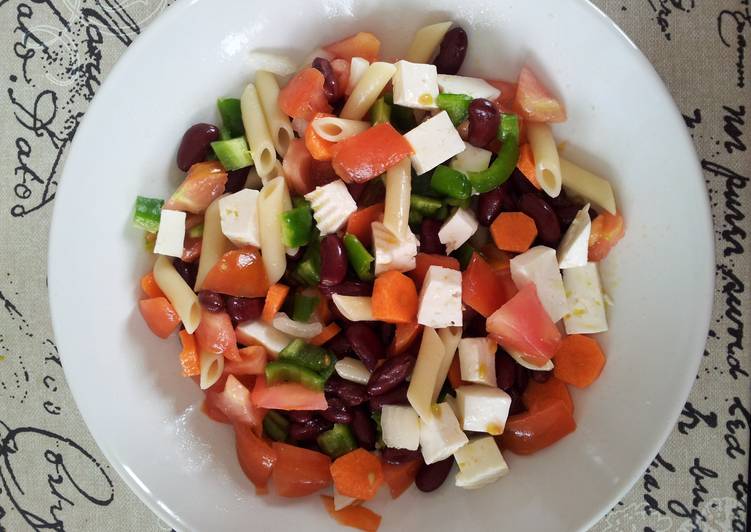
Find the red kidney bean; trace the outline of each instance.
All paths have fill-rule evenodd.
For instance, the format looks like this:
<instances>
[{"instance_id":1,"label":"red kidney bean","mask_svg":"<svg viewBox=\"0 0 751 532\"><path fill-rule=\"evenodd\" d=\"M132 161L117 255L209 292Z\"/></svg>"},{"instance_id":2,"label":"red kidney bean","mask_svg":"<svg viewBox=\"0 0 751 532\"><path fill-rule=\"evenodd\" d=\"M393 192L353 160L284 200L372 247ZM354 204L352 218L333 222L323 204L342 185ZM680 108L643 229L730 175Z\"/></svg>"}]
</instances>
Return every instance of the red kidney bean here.
<instances>
[{"instance_id":1,"label":"red kidney bean","mask_svg":"<svg viewBox=\"0 0 751 532\"><path fill-rule=\"evenodd\" d=\"M548 203L537 195L532 193L526 193L521 196L519 200L519 209L534 220L540 239L543 243L552 247L556 247L561 238L561 230L558 218Z\"/></svg>"},{"instance_id":2,"label":"red kidney bean","mask_svg":"<svg viewBox=\"0 0 751 532\"><path fill-rule=\"evenodd\" d=\"M455 27L446 33L440 45L439 51L433 63L437 68L438 74L456 74L461 67L467 52L468 44L468 37L465 31L460 27Z\"/></svg>"},{"instance_id":3,"label":"red kidney bean","mask_svg":"<svg viewBox=\"0 0 751 532\"><path fill-rule=\"evenodd\" d=\"M374 179L367 182L365 187L357 201L359 207L365 207L370 206L385 200L385 186L382 179Z\"/></svg>"},{"instance_id":4,"label":"red kidney bean","mask_svg":"<svg viewBox=\"0 0 751 532\"><path fill-rule=\"evenodd\" d=\"M226 183L224 193L234 193L239 191L243 189L247 180L249 169L247 168L243 168L241 169L228 172L228 178Z\"/></svg>"},{"instance_id":5,"label":"red kidney bean","mask_svg":"<svg viewBox=\"0 0 751 532\"><path fill-rule=\"evenodd\" d=\"M415 479L415 484L420 491L427 492L431 492L437 489L443 484L452 468L454 460L452 456L441 461L430 464L423 463L419 470Z\"/></svg>"},{"instance_id":6,"label":"red kidney bean","mask_svg":"<svg viewBox=\"0 0 751 532\"><path fill-rule=\"evenodd\" d=\"M498 187L490 191L479 195L479 199L477 209L478 220L481 225L486 226L490 226L497 216L502 212L504 196L506 195L502 187Z\"/></svg>"},{"instance_id":7,"label":"red kidney bean","mask_svg":"<svg viewBox=\"0 0 751 532\"><path fill-rule=\"evenodd\" d=\"M219 140L220 135L218 127L211 124L203 123L199 123L191 126L183 135L177 154L177 166L183 171L188 171L190 167L194 164L204 161L210 148L210 143Z\"/></svg>"},{"instance_id":8,"label":"red kidney bean","mask_svg":"<svg viewBox=\"0 0 751 532\"><path fill-rule=\"evenodd\" d=\"M381 395L370 398L369 403L371 410L380 410L383 405L394 405L407 404L408 402L407 395L408 385L405 383L392 390Z\"/></svg>"},{"instance_id":9,"label":"red kidney bean","mask_svg":"<svg viewBox=\"0 0 751 532\"><path fill-rule=\"evenodd\" d=\"M290 424L289 431L289 435L292 439L301 441L312 440L322 433L333 428L333 423L327 420L318 417L304 423L294 422Z\"/></svg>"},{"instance_id":10,"label":"red kidney bean","mask_svg":"<svg viewBox=\"0 0 751 532\"><path fill-rule=\"evenodd\" d=\"M335 373L334 373L325 381L324 386L324 392L326 393L327 397L331 395L336 395L336 392L339 386L344 380Z\"/></svg>"},{"instance_id":11,"label":"red kidney bean","mask_svg":"<svg viewBox=\"0 0 751 532\"><path fill-rule=\"evenodd\" d=\"M502 212L509 212L517 210L517 203L519 195L515 191L513 184L509 181L500 186L503 191L502 208Z\"/></svg>"},{"instance_id":12,"label":"red kidney bean","mask_svg":"<svg viewBox=\"0 0 751 532\"><path fill-rule=\"evenodd\" d=\"M394 357L388 358L384 363L374 370L370 377L367 387L369 395L374 396L381 395L392 390L405 381L412 371L415 362L415 358L407 354L403 354Z\"/></svg>"},{"instance_id":13,"label":"red kidney bean","mask_svg":"<svg viewBox=\"0 0 751 532\"><path fill-rule=\"evenodd\" d=\"M512 173L511 177L508 181L514 189L517 195L522 195L528 193L539 194L539 192L530 181L526 178L522 172L515 168Z\"/></svg>"},{"instance_id":14,"label":"red kidney bean","mask_svg":"<svg viewBox=\"0 0 751 532\"><path fill-rule=\"evenodd\" d=\"M201 290L198 294L199 303L210 312L219 312L223 310L225 305L224 300L221 295L215 292L207 290Z\"/></svg>"},{"instance_id":15,"label":"red kidney bean","mask_svg":"<svg viewBox=\"0 0 751 532\"><path fill-rule=\"evenodd\" d=\"M337 375L333 375L325 382L325 391L328 395L333 394L343 401L346 406L351 407L361 405L369 399L366 386L344 380Z\"/></svg>"},{"instance_id":16,"label":"red kidney bean","mask_svg":"<svg viewBox=\"0 0 751 532\"><path fill-rule=\"evenodd\" d=\"M312 67L320 71L324 76L324 92L327 98L330 103L337 101L340 94L338 85L338 81L329 60L317 56L312 63Z\"/></svg>"},{"instance_id":17,"label":"red kidney bean","mask_svg":"<svg viewBox=\"0 0 751 532\"><path fill-rule=\"evenodd\" d=\"M500 114L498 110L489 100L483 98L473 99L469 106L469 113L468 117L469 121L468 142L477 147L483 148L497 137L500 120Z\"/></svg>"},{"instance_id":18,"label":"red kidney bean","mask_svg":"<svg viewBox=\"0 0 751 532\"><path fill-rule=\"evenodd\" d=\"M314 159L311 163L311 184L315 186L323 186L339 179L334 170L331 161L318 161Z\"/></svg>"},{"instance_id":19,"label":"red kidney bean","mask_svg":"<svg viewBox=\"0 0 751 532\"><path fill-rule=\"evenodd\" d=\"M173 261L173 265L178 273L191 288L195 285L198 266L198 261L188 263L183 261L179 258L175 258Z\"/></svg>"},{"instance_id":20,"label":"red kidney bean","mask_svg":"<svg viewBox=\"0 0 751 532\"><path fill-rule=\"evenodd\" d=\"M510 389L506 391L512 399L509 411L509 415L515 415L524 412L526 409L521 399L522 394L514 388Z\"/></svg>"},{"instance_id":21,"label":"red kidney bean","mask_svg":"<svg viewBox=\"0 0 751 532\"><path fill-rule=\"evenodd\" d=\"M381 456L386 463L397 465L416 460L421 459L422 453L418 450L411 450L386 447L381 450Z\"/></svg>"},{"instance_id":22,"label":"red kidney bean","mask_svg":"<svg viewBox=\"0 0 751 532\"><path fill-rule=\"evenodd\" d=\"M523 394L528 384L529 378L529 373L527 369L518 364L515 365L514 389L520 393L518 394Z\"/></svg>"},{"instance_id":23,"label":"red kidney bean","mask_svg":"<svg viewBox=\"0 0 751 532\"><path fill-rule=\"evenodd\" d=\"M292 410L286 412L287 416L289 417L291 421L299 423L306 423L314 419L315 415L312 411L296 411Z\"/></svg>"},{"instance_id":24,"label":"red kidney bean","mask_svg":"<svg viewBox=\"0 0 751 532\"><path fill-rule=\"evenodd\" d=\"M333 352L338 359L348 356L352 354L352 347L350 343L345 334L338 334L324 345L325 347Z\"/></svg>"},{"instance_id":25,"label":"red kidney bean","mask_svg":"<svg viewBox=\"0 0 751 532\"><path fill-rule=\"evenodd\" d=\"M420 248L420 252L424 253L446 255L446 250L445 245L441 243L438 234L442 226L442 222L438 220L430 218L426 218L421 222L419 234Z\"/></svg>"},{"instance_id":26,"label":"red kidney bean","mask_svg":"<svg viewBox=\"0 0 751 532\"><path fill-rule=\"evenodd\" d=\"M543 371L529 370L529 373L532 380L538 383L544 383L548 381L552 376L552 371Z\"/></svg>"},{"instance_id":27,"label":"red kidney bean","mask_svg":"<svg viewBox=\"0 0 751 532\"><path fill-rule=\"evenodd\" d=\"M386 346L391 344L391 343L395 334L396 325L392 324L383 322L379 322L378 326L382 344Z\"/></svg>"},{"instance_id":28,"label":"red kidney bean","mask_svg":"<svg viewBox=\"0 0 751 532\"><path fill-rule=\"evenodd\" d=\"M340 284L346 277L348 263L343 244L341 239L335 234L329 234L322 239L320 245L321 264L320 283L325 286L332 286Z\"/></svg>"},{"instance_id":29,"label":"red kidney bean","mask_svg":"<svg viewBox=\"0 0 751 532\"><path fill-rule=\"evenodd\" d=\"M372 293L372 284L359 281L346 281L333 286L320 285L319 288L322 294L327 297L330 297L334 294L349 296L370 296Z\"/></svg>"},{"instance_id":30,"label":"red kidney bean","mask_svg":"<svg viewBox=\"0 0 751 532\"><path fill-rule=\"evenodd\" d=\"M351 428L359 445L367 450L371 450L375 449L376 437L376 430L374 422L367 413L362 409L357 409L353 411L352 416Z\"/></svg>"},{"instance_id":31,"label":"red kidney bean","mask_svg":"<svg viewBox=\"0 0 751 532\"><path fill-rule=\"evenodd\" d=\"M249 298L230 296L225 297L225 305L228 313L231 319L236 322L241 322L258 319L261 315L264 304L264 298Z\"/></svg>"},{"instance_id":32,"label":"red kidney bean","mask_svg":"<svg viewBox=\"0 0 751 532\"><path fill-rule=\"evenodd\" d=\"M510 389L514 384L515 378L515 361L506 353L502 350L499 350L496 355L495 365L496 373L497 387L506 390Z\"/></svg>"},{"instance_id":33,"label":"red kidney bean","mask_svg":"<svg viewBox=\"0 0 751 532\"><path fill-rule=\"evenodd\" d=\"M580 208L574 205L564 206L554 207L554 210L557 216L562 230L566 229L570 226L574 219Z\"/></svg>"},{"instance_id":34,"label":"red kidney bean","mask_svg":"<svg viewBox=\"0 0 751 532\"><path fill-rule=\"evenodd\" d=\"M477 313L472 316L470 320L466 322L462 322L465 324L464 329L464 335L467 337L483 337L487 335L486 324L486 320L483 316Z\"/></svg>"},{"instance_id":35,"label":"red kidney bean","mask_svg":"<svg viewBox=\"0 0 751 532\"><path fill-rule=\"evenodd\" d=\"M341 399L337 398L327 398L328 405L327 409L321 412L321 416L325 419L334 423L349 424L352 420L352 414Z\"/></svg>"},{"instance_id":36,"label":"red kidney bean","mask_svg":"<svg viewBox=\"0 0 751 532\"><path fill-rule=\"evenodd\" d=\"M367 181L362 183L349 183L346 185L350 194L356 202L358 202L365 189L367 185Z\"/></svg>"},{"instance_id":37,"label":"red kidney bean","mask_svg":"<svg viewBox=\"0 0 751 532\"><path fill-rule=\"evenodd\" d=\"M380 339L371 327L363 323L353 323L346 329L345 334L351 345L354 352L358 356L369 371L373 372L376 368L378 360L385 354L385 349Z\"/></svg>"}]
</instances>

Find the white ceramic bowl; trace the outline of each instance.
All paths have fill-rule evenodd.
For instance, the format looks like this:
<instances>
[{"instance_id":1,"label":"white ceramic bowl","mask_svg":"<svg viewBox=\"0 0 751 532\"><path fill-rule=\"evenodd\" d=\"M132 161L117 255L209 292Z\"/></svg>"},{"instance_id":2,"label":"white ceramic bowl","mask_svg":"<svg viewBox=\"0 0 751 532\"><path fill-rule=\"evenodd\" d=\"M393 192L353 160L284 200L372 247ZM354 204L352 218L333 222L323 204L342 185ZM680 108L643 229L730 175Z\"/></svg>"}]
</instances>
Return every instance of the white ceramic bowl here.
<instances>
[{"instance_id":1,"label":"white ceramic bowl","mask_svg":"<svg viewBox=\"0 0 751 532\"><path fill-rule=\"evenodd\" d=\"M364 29L381 36L386 57L403 53L415 29L426 23L452 18L470 33L470 51L462 73L514 80L522 63L529 62L566 103L569 121L554 128L558 139L568 141L567 156L612 180L628 227L627 235L606 263L604 281L615 303L610 316L611 332L602 338L608 361L602 377L587 390L574 392L578 430L551 448L526 459L507 454L512 473L493 486L477 491L465 491L448 484L436 493L423 494L413 489L394 502L379 500L373 506L384 515L383 530L573 530L590 526L620 499L666 440L692 385L707 332L713 288L712 226L704 183L682 117L650 64L613 23L588 3L577 0L431 0L278 0L273 1L185 0L167 10L124 55L100 89L75 138L57 195L50 242L49 281L53 323L68 381L84 419L103 452L130 487L163 519L180 531L291 530L303 523L308 531L333 527L317 496L304 501L257 497L236 462L231 430L204 417L198 409L202 395L193 382L178 376L178 340L161 341L150 335L137 310L138 280L152 260L143 250L140 233L129 226L135 195L167 196L180 180L174 164L176 147L186 126L199 121L216 121L214 102L218 96L237 95L249 79L248 52L256 48L292 51L300 58L318 45Z\"/></svg>"}]
</instances>

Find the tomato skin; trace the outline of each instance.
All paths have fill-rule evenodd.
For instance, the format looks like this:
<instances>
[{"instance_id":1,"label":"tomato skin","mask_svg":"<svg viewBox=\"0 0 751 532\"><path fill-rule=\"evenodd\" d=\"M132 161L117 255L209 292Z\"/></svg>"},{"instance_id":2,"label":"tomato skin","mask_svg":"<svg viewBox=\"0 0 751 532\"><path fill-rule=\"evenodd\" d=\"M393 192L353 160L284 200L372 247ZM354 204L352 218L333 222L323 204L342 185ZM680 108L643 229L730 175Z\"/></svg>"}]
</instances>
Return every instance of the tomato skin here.
<instances>
[{"instance_id":1,"label":"tomato skin","mask_svg":"<svg viewBox=\"0 0 751 532\"><path fill-rule=\"evenodd\" d=\"M324 83L325 79L322 73L313 67L302 70L295 75L284 88L280 89L279 100L279 105L282 111L291 117L311 121L318 112L328 113L332 110L324 91Z\"/></svg>"},{"instance_id":2,"label":"tomato skin","mask_svg":"<svg viewBox=\"0 0 751 532\"><path fill-rule=\"evenodd\" d=\"M546 89L529 68L525 66L521 69L514 101L514 108L523 118L535 122L562 122L566 120L566 112L562 104Z\"/></svg>"},{"instance_id":3,"label":"tomato skin","mask_svg":"<svg viewBox=\"0 0 751 532\"><path fill-rule=\"evenodd\" d=\"M325 46L324 49L336 57L349 61L354 57L361 57L372 63L373 61L377 60L381 44L379 39L373 34L369 32L359 32L359 33Z\"/></svg>"},{"instance_id":4,"label":"tomato skin","mask_svg":"<svg viewBox=\"0 0 751 532\"><path fill-rule=\"evenodd\" d=\"M223 414L229 422L234 424L247 425L259 431L260 431L263 416L264 412L252 404L250 396L250 392L234 375L229 375L226 381L222 392L213 389L207 390L206 397L206 404L207 410L217 410Z\"/></svg>"},{"instance_id":5,"label":"tomato skin","mask_svg":"<svg viewBox=\"0 0 751 532\"><path fill-rule=\"evenodd\" d=\"M541 366L554 355L561 341L561 334L556 326L550 319L538 297L535 285L531 283L522 288L519 292L488 318L487 323L487 329L491 337L504 348L523 352L531 363Z\"/></svg>"},{"instance_id":6,"label":"tomato skin","mask_svg":"<svg viewBox=\"0 0 751 532\"><path fill-rule=\"evenodd\" d=\"M491 85L501 91L500 96L494 100L492 102L499 111L503 113L510 113L514 112L513 108L517 87L515 83L513 83L501 80L485 80Z\"/></svg>"},{"instance_id":7,"label":"tomato skin","mask_svg":"<svg viewBox=\"0 0 751 532\"><path fill-rule=\"evenodd\" d=\"M383 220L384 207L384 203L380 202L360 209L351 215L347 221L346 232L355 235L364 246L369 247L372 245L372 222Z\"/></svg>"},{"instance_id":8,"label":"tomato skin","mask_svg":"<svg viewBox=\"0 0 751 532\"><path fill-rule=\"evenodd\" d=\"M251 245L226 252L208 273L202 285L202 289L209 290L232 296L253 298L265 296L269 287L269 283L259 250Z\"/></svg>"},{"instance_id":9,"label":"tomato skin","mask_svg":"<svg viewBox=\"0 0 751 532\"><path fill-rule=\"evenodd\" d=\"M623 217L618 213L614 215L607 212L603 212L594 219L591 226L591 231L589 241L588 256L590 261L595 262L603 260L623 237L625 234L625 226Z\"/></svg>"},{"instance_id":10,"label":"tomato skin","mask_svg":"<svg viewBox=\"0 0 751 532\"><path fill-rule=\"evenodd\" d=\"M311 494L329 485L332 481L330 471L331 461L328 456L318 452L274 441L271 446L277 457L272 474L273 481L278 495L285 497L303 497Z\"/></svg>"},{"instance_id":11,"label":"tomato skin","mask_svg":"<svg viewBox=\"0 0 751 532\"><path fill-rule=\"evenodd\" d=\"M229 315L225 312L210 312L202 307L201 319L197 329L194 333L195 338L200 351L206 351L210 353L223 355L226 359L238 362L242 360L237 347L237 340L233 326Z\"/></svg>"},{"instance_id":12,"label":"tomato skin","mask_svg":"<svg viewBox=\"0 0 751 532\"><path fill-rule=\"evenodd\" d=\"M224 192L228 174L219 161L206 161L191 166L186 177L183 182L164 205L165 209L178 210L196 214L203 213L211 203Z\"/></svg>"},{"instance_id":13,"label":"tomato skin","mask_svg":"<svg viewBox=\"0 0 751 532\"><path fill-rule=\"evenodd\" d=\"M254 433L250 426L234 424L237 457L241 467L246 476L255 486L258 494L266 493L268 482L277 459L276 452L269 443Z\"/></svg>"},{"instance_id":14,"label":"tomato skin","mask_svg":"<svg viewBox=\"0 0 751 532\"><path fill-rule=\"evenodd\" d=\"M267 386L264 375L258 375L255 386L251 395L252 403L260 408L284 410L325 410L328 406L324 393L311 390L297 383L285 383L272 386Z\"/></svg>"},{"instance_id":15,"label":"tomato skin","mask_svg":"<svg viewBox=\"0 0 751 532\"><path fill-rule=\"evenodd\" d=\"M344 97L349 80L350 74L350 60L342 59L338 58L331 61L332 69L337 80L337 99Z\"/></svg>"},{"instance_id":16,"label":"tomato skin","mask_svg":"<svg viewBox=\"0 0 751 532\"><path fill-rule=\"evenodd\" d=\"M478 254L474 253L467 268L462 275L462 302L487 318L509 300L502 279L494 269Z\"/></svg>"},{"instance_id":17,"label":"tomato skin","mask_svg":"<svg viewBox=\"0 0 751 532\"><path fill-rule=\"evenodd\" d=\"M503 434L498 438L503 449L521 455L531 454L551 445L572 432L576 429L576 424L571 412L564 402L558 399L553 399L548 402L539 406L536 410L512 416L508 418Z\"/></svg>"},{"instance_id":18,"label":"tomato skin","mask_svg":"<svg viewBox=\"0 0 751 532\"><path fill-rule=\"evenodd\" d=\"M149 329L156 335L161 338L166 338L172 334L177 328L181 321L177 313L174 308L165 297L159 296L139 301L139 309Z\"/></svg>"},{"instance_id":19,"label":"tomato skin","mask_svg":"<svg viewBox=\"0 0 751 532\"><path fill-rule=\"evenodd\" d=\"M402 135L388 123L381 123L343 141L336 144L332 164L337 175L347 183L364 183L382 174L388 169L413 153L412 147Z\"/></svg>"}]
</instances>

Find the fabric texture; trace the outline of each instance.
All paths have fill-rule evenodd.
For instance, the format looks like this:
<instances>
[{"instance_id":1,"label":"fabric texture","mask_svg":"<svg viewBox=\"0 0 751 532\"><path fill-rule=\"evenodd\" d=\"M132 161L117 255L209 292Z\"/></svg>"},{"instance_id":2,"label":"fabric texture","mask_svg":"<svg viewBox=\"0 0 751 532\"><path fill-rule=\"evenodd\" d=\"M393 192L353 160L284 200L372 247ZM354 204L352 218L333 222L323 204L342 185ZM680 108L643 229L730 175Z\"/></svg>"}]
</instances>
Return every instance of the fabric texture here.
<instances>
[{"instance_id":1,"label":"fabric texture","mask_svg":"<svg viewBox=\"0 0 751 532\"><path fill-rule=\"evenodd\" d=\"M0 0L0 277L0 532L20 532L45 529L65 531L147 531L170 530L137 499L108 464L82 422L65 382L50 325L46 284L46 256L48 232L57 184L70 142L89 102L119 56L170 2L166 0ZM595 4L611 17L648 57L674 96L694 140L703 167L715 221L717 273L714 315L700 371L677 425L658 456L625 497L592 529L596 531L705 531L747 530L751 361L743 332L750 310L748 289L751 262L746 251L751 193L747 187L751 170L747 108L751 101L749 85L751 22L748 0L595 0Z\"/></svg>"}]
</instances>

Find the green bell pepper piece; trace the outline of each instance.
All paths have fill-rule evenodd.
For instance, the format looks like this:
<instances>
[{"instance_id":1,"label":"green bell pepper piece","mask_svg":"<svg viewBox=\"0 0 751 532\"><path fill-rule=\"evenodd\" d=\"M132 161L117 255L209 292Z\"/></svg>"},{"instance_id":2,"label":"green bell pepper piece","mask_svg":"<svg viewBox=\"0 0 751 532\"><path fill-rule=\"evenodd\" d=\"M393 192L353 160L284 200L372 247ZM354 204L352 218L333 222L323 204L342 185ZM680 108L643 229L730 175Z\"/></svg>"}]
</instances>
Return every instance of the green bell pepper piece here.
<instances>
[{"instance_id":1,"label":"green bell pepper piece","mask_svg":"<svg viewBox=\"0 0 751 532\"><path fill-rule=\"evenodd\" d=\"M518 116L511 114L503 114L500 121L498 136L502 144L495 160L488 169L478 172L469 172L468 176L472 184L473 189L479 193L487 192L496 188L508 180L516 166L519 158L519 123Z\"/></svg>"},{"instance_id":2,"label":"green bell pepper piece","mask_svg":"<svg viewBox=\"0 0 751 532\"><path fill-rule=\"evenodd\" d=\"M392 106L386 102L384 97L380 97L370 109L370 115L372 124L375 125L381 123L390 123Z\"/></svg>"},{"instance_id":3,"label":"green bell pepper piece","mask_svg":"<svg viewBox=\"0 0 751 532\"><path fill-rule=\"evenodd\" d=\"M431 185L431 175L428 173L417 176L412 176L412 182L411 193L423 196L436 198L440 195L435 191Z\"/></svg>"},{"instance_id":4,"label":"green bell pepper piece","mask_svg":"<svg viewBox=\"0 0 751 532\"><path fill-rule=\"evenodd\" d=\"M314 296L306 296L298 292L294 297L292 319L299 322L303 322L307 323L312 315L319 301L319 298Z\"/></svg>"},{"instance_id":5,"label":"green bell pepper piece","mask_svg":"<svg viewBox=\"0 0 751 532\"><path fill-rule=\"evenodd\" d=\"M415 194L411 194L410 199L410 211L414 210L425 216L431 217L439 211L443 205L440 200Z\"/></svg>"},{"instance_id":6,"label":"green bell pepper piece","mask_svg":"<svg viewBox=\"0 0 751 532\"><path fill-rule=\"evenodd\" d=\"M134 225L151 233L156 233L159 227L162 207L165 201L161 199L137 196L133 220Z\"/></svg>"},{"instance_id":7,"label":"green bell pepper piece","mask_svg":"<svg viewBox=\"0 0 751 532\"><path fill-rule=\"evenodd\" d=\"M385 447L382 437L382 427L381 418L382 410L373 410L371 413L371 418L374 422L376 426L376 448L381 449Z\"/></svg>"},{"instance_id":8,"label":"green bell pepper piece","mask_svg":"<svg viewBox=\"0 0 751 532\"><path fill-rule=\"evenodd\" d=\"M430 183L433 190L448 197L458 199L466 199L470 197L472 186L468 178L464 173L444 165L440 165L434 169L432 174Z\"/></svg>"},{"instance_id":9,"label":"green bell pepper piece","mask_svg":"<svg viewBox=\"0 0 751 532\"><path fill-rule=\"evenodd\" d=\"M242 119L240 99L235 98L219 98L217 101L217 108L222 119L223 125L227 130L231 137L236 137L244 135L245 131Z\"/></svg>"},{"instance_id":10,"label":"green bell pepper piece","mask_svg":"<svg viewBox=\"0 0 751 532\"><path fill-rule=\"evenodd\" d=\"M474 248L469 244L465 243L452 253L451 255L459 261L461 270L464 271L468 266L474 252Z\"/></svg>"},{"instance_id":11,"label":"green bell pepper piece","mask_svg":"<svg viewBox=\"0 0 751 532\"><path fill-rule=\"evenodd\" d=\"M199 238L203 236L204 228L204 224L200 224L194 227L193 227L187 231L187 233L188 237L195 238Z\"/></svg>"},{"instance_id":12,"label":"green bell pepper piece","mask_svg":"<svg viewBox=\"0 0 751 532\"><path fill-rule=\"evenodd\" d=\"M273 410L269 410L264 417L263 422L263 430L272 440L282 442L286 441L288 437L289 425L289 421L284 416Z\"/></svg>"},{"instance_id":13,"label":"green bell pepper piece","mask_svg":"<svg viewBox=\"0 0 751 532\"><path fill-rule=\"evenodd\" d=\"M223 125L219 127L220 139L221 140L229 140L233 138L231 131L227 126Z\"/></svg>"},{"instance_id":14,"label":"green bell pepper piece","mask_svg":"<svg viewBox=\"0 0 751 532\"><path fill-rule=\"evenodd\" d=\"M366 281L371 281L374 277L372 269L374 258L371 254L354 234L346 234L343 239L345 249L349 262L359 279Z\"/></svg>"},{"instance_id":15,"label":"green bell pepper piece","mask_svg":"<svg viewBox=\"0 0 751 532\"><path fill-rule=\"evenodd\" d=\"M422 222L424 218L423 214L411 209L409 213L408 222L411 225L419 226Z\"/></svg>"},{"instance_id":16,"label":"green bell pepper piece","mask_svg":"<svg viewBox=\"0 0 751 532\"><path fill-rule=\"evenodd\" d=\"M300 339L295 339L289 344L279 353L278 360L291 363L318 373L327 378L331 375L331 372L336 361L334 356L325 348L308 344Z\"/></svg>"},{"instance_id":17,"label":"green bell pepper piece","mask_svg":"<svg viewBox=\"0 0 751 532\"><path fill-rule=\"evenodd\" d=\"M320 281L321 260L320 255L320 244L317 231L314 231L309 245L307 246L302 259L297 265L294 270L295 274L300 281L308 286L316 286Z\"/></svg>"},{"instance_id":18,"label":"green bell pepper piece","mask_svg":"<svg viewBox=\"0 0 751 532\"><path fill-rule=\"evenodd\" d=\"M244 135L226 140L221 140L210 143L215 154L224 167L229 171L237 170L251 166L253 162L252 156Z\"/></svg>"},{"instance_id":19,"label":"green bell pepper piece","mask_svg":"<svg viewBox=\"0 0 751 532\"><path fill-rule=\"evenodd\" d=\"M324 453L335 459L343 455L356 449L357 445L353 434L349 426L342 424L335 424L332 429L321 434L317 438L318 445Z\"/></svg>"},{"instance_id":20,"label":"green bell pepper piece","mask_svg":"<svg viewBox=\"0 0 751 532\"><path fill-rule=\"evenodd\" d=\"M472 97L464 94L439 94L436 100L436 103L439 108L446 111L455 127L460 124L467 118L469 106L473 99Z\"/></svg>"},{"instance_id":21,"label":"green bell pepper piece","mask_svg":"<svg viewBox=\"0 0 751 532\"><path fill-rule=\"evenodd\" d=\"M394 127L401 132L405 133L417 126L413 110L393 103L393 94L389 93L389 94L384 95L384 101L391 106L391 122Z\"/></svg>"},{"instance_id":22,"label":"green bell pepper piece","mask_svg":"<svg viewBox=\"0 0 751 532\"><path fill-rule=\"evenodd\" d=\"M446 198L445 203L446 205L451 207L468 208L471 204L471 198L462 199L450 198Z\"/></svg>"},{"instance_id":23,"label":"green bell pepper piece","mask_svg":"<svg viewBox=\"0 0 751 532\"><path fill-rule=\"evenodd\" d=\"M293 363L280 360L270 362L266 365L265 372L266 381L270 385L286 382L298 383L310 389L317 391L323 391L325 380L323 377L314 371Z\"/></svg>"},{"instance_id":24,"label":"green bell pepper piece","mask_svg":"<svg viewBox=\"0 0 751 532\"><path fill-rule=\"evenodd\" d=\"M306 245L310 242L313 226L313 220L312 211L308 205L303 205L281 213L282 240L285 245L290 248L294 248Z\"/></svg>"}]
</instances>

